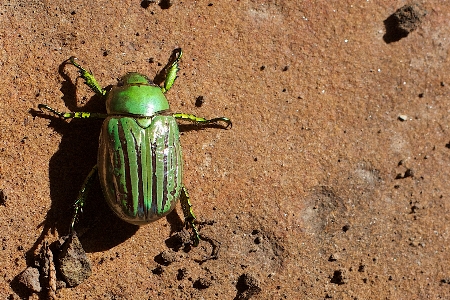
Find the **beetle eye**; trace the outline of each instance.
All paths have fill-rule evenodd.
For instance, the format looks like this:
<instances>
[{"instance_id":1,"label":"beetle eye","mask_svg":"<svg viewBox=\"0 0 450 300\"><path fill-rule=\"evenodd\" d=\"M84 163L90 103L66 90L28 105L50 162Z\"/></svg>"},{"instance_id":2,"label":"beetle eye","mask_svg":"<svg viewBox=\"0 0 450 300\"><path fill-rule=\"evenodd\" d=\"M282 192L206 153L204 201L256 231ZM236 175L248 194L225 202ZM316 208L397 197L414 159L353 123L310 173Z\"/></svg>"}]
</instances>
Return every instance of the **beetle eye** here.
<instances>
[{"instance_id":1,"label":"beetle eye","mask_svg":"<svg viewBox=\"0 0 450 300\"><path fill-rule=\"evenodd\" d=\"M118 78L117 80L118 80L117 86L123 86L124 84L124 82L122 78Z\"/></svg>"}]
</instances>

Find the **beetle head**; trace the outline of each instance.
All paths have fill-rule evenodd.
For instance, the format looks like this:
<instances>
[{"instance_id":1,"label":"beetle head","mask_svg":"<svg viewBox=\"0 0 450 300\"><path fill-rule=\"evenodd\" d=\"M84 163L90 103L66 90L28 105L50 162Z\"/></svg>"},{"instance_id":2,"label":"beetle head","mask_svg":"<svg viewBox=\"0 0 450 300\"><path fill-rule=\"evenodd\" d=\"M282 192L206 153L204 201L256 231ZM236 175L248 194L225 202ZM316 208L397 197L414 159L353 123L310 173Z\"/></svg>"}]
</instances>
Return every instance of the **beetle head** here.
<instances>
[{"instance_id":1,"label":"beetle head","mask_svg":"<svg viewBox=\"0 0 450 300\"><path fill-rule=\"evenodd\" d=\"M125 75L120 79L119 78L118 86L131 85L154 85L154 83L146 76L142 74L134 72L130 72Z\"/></svg>"}]
</instances>

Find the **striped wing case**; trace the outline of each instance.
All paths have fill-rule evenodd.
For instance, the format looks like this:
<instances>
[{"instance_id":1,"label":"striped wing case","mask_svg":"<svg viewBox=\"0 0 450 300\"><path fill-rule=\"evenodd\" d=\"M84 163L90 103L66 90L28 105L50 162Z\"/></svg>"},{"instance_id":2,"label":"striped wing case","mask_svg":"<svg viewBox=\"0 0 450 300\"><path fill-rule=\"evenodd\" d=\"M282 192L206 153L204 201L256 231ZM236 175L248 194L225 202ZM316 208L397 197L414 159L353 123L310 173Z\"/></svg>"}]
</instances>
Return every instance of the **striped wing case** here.
<instances>
[{"instance_id":1,"label":"striped wing case","mask_svg":"<svg viewBox=\"0 0 450 300\"><path fill-rule=\"evenodd\" d=\"M99 175L104 194L109 205L120 218L132 224L141 225L157 220L172 211L179 198L182 186L182 156L179 138L179 130L175 118L168 116L156 115L150 119L119 116L111 116L106 118L101 131L98 158Z\"/></svg>"}]
</instances>

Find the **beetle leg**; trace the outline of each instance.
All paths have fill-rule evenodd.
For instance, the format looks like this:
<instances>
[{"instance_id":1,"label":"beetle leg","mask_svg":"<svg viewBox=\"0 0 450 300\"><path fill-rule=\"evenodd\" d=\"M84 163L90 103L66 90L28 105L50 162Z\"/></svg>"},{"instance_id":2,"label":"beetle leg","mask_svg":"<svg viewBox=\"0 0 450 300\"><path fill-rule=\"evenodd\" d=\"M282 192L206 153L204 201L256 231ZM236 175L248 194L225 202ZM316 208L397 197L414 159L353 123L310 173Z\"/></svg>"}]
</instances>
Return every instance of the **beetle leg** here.
<instances>
[{"instance_id":1,"label":"beetle leg","mask_svg":"<svg viewBox=\"0 0 450 300\"><path fill-rule=\"evenodd\" d=\"M199 242L199 233L194 223L196 219L192 208L192 204L190 202L190 198L186 188L183 185L181 192L180 200L183 212L185 219L185 225L189 224L194 232L194 237L193 246L198 246Z\"/></svg>"},{"instance_id":2,"label":"beetle leg","mask_svg":"<svg viewBox=\"0 0 450 300\"><path fill-rule=\"evenodd\" d=\"M207 119L190 114L178 113L176 113L172 115L174 118L184 120L190 121L195 123L204 124L216 123L220 122L224 122L226 123L226 127L224 128L232 127L232 123L231 120L225 117L220 117L211 119Z\"/></svg>"},{"instance_id":3,"label":"beetle leg","mask_svg":"<svg viewBox=\"0 0 450 300\"><path fill-rule=\"evenodd\" d=\"M164 93L168 92L174 83L177 77L177 74L179 70L179 62L182 56L182 49L178 48L173 51L173 52L168 65L169 65L164 84L164 87L161 88L162 92Z\"/></svg>"},{"instance_id":4,"label":"beetle leg","mask_svg":"<svg viewBox=\"0 0 450 300\"><path fill-rule=\"evenodd\" d=\"M44 104L39 104L37 108L43 112L43 110L46 110L64 119L75 118L83 118L81 119L90 118L106 118L107 114L98 113L82 112L60 112Z\"/></svg>"},{"instance_id":5,"label":"beetle leg","mask_svg":"<svg viewBox=\"0 0 450 300\"><path fill-rule=\"evenodd\" d=\"M96 177L98 169L97 165L95 165L90 172L86 178L84 182L76 200L73 205L74 209L74 213L72 218L70 231L72 232L74 231L74 227L79 218L79 216L82 212L84 204L85 206L86 197L92 186L93 180Z\"/></svg>"},{"instance_id":6,"label":"beetle leg","mask_svg":"<svg viewBox=\"0 0 450 300\"><path fill-rule=\"evenodd\" d=\"M81 77L85 80L85 84L91 88L96 94L103 96L106 94L106 90L105 90L100 86L95 78L92 73L91 73L85 69L75 61L77 58L73 56L69 58L69 60L70 64L74 65L77 69L78 67Z\"/></svg>"}]
</instances>

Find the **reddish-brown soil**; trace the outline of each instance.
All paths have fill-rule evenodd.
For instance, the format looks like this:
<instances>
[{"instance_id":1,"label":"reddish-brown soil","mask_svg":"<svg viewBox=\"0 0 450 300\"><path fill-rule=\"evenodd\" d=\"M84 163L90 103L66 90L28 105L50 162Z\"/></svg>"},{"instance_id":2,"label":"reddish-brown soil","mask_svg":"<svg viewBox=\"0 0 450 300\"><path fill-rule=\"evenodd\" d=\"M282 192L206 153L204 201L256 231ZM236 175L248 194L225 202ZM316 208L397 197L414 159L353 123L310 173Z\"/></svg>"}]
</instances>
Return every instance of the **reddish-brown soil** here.
<instances>
[{"instance_id":1,"label":"reddish-brown soil","mask_svg":"<svg viewBox=\"0 0 450 300\"><path fill-rule=\"evenodd\" d=\"M92 276L75 288L58 290L58 299L271 299L450 299L450 186L450 131L449 127L450 95L450 6L444 1L426 1L417 4L426 12L406 27L416 29L398 37L388 18L407 1L294 1L290 0L176 1L168 9L151 2L145 9L140 1L65 1L11 0L0 5L0 228L0 299L28 298L27 290L18 283L17 276L30 265L43 240L52 243L69 231L71 206L86 175L95 163L101 120L63 121L53 117L36 117L38 103L44 103L63 111L103 111L103 104L77 77L76 69L63 63L73 54L105 86L116 84L116 79L130 70L154 76L165 65L173 49L182 46L184 53L178 80L168 95L172 110L206 117L227 116L233 120L232 130L181 127L185 166L184 182L188 189L201 227L201 233L222 243L217 259L199 263L213 251L207 240L191 250L174 253L168 266L160 265L160 254L170 248L170 237L181 228L181 208L169 217L139 228L124 223L111 213L96 186L80 225L87 229L79 237L92 263ZM197 97L204 96L203 106L195 106ZM45 298L44 293L30 298Z\"/></svg>"}]
</instances>

